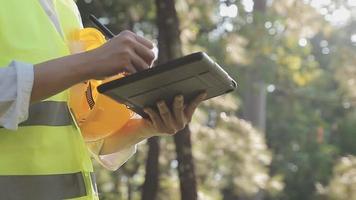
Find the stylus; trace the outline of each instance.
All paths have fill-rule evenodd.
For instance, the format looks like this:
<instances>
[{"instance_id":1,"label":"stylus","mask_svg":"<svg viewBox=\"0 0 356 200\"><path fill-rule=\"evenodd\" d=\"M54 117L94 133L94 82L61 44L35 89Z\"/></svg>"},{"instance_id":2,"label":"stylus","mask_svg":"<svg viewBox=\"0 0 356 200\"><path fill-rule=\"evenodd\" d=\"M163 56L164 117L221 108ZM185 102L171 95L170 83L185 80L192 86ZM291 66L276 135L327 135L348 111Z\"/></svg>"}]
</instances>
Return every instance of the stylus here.
<instances>
[{"instance_id":1,"label":"stylus","mask_svg":"<svg viewBox=\"0 0 356 200\"><path fill-rule=\"evenodd\" d=\"M113 33L103 24L92 14L90 14L89 17L90 20L105 34L107 38L112 38L116 35Z\"/></svg>"}]
</instances>

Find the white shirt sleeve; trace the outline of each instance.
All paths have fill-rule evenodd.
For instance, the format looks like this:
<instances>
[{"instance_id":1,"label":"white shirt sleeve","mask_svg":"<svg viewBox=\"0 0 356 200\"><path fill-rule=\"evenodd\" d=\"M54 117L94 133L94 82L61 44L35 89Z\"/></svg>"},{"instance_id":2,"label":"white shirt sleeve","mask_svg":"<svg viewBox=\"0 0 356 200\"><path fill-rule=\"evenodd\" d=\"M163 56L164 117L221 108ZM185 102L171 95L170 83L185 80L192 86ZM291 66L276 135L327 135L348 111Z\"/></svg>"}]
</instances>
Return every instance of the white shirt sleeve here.
<instances>
[{"instance_id":1,"label":"white shirt sleeve","mask_svg":"<svg viewBox=\"0 0 356 200\"><path fill-rule=\"evenodd\" d=\"M33 65L19 62L13 61L6 67L0 68L0 126L11 130L15 130L18 128L18 124L24 121L28 118L28 112L30 103L30 99L33 85L34 78L34 74Z\"/></svg>"},{"instance_id":2,"label":"white shirt sleeve","mask_svg":"<svg viewBox=\"0 0 356 200\"><path fill-rule=\"evenodd\" d=\"M99 162L106 168L112 171L114 171L116 170L129 160L136 152L137 150L137 145L134 145L130 147L122 150L121 151L106 155L99 155Z\"/></svg>"},{"instance_id":3,"label":"white shirt sleeve","mask_svg":"<svg viewBox=\"0 0 356 200\"><path fill-rule=\"evenodd\" d=\"M99 155L104 141L103 139L98 141L92 142L88 142L86 143L89 150L89 151L93 157L100 165L109 170L114 171L118 169L120 167L131 157L136 153L137 149L137 145L134 145L117 152L111 154L103 155Z\"/></svg>"}]
</instances>

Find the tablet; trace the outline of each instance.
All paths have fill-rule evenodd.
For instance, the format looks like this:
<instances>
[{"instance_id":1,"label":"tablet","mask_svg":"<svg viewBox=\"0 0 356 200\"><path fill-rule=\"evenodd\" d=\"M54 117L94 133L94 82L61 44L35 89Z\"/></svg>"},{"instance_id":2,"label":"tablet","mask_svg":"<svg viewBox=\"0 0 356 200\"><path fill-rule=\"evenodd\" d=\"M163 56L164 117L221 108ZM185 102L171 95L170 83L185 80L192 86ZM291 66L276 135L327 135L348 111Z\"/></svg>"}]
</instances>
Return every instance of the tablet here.
<instances>
[{"instance_id":1,"label":"tablet","mask_svg":"<svg viewBox=\"0 0 356 200\"><path fill-rule=\"evenodd\" d=\"M197 52L168 62L140 72L115 80L103 84L98 87L99 92L125 105L129 108L145 118L149 117L144 113L143 108L148 107L156 108L156 101L163 100L169 105L172 103L175 96L180 94L184 96L184 101L189 102L201 92L206 91L207 95L205 99L208 99L228 93L234 90L237 86L236 81L231 78L226 72L205 53L201 52Z\"/></svg>"}]
</instances>

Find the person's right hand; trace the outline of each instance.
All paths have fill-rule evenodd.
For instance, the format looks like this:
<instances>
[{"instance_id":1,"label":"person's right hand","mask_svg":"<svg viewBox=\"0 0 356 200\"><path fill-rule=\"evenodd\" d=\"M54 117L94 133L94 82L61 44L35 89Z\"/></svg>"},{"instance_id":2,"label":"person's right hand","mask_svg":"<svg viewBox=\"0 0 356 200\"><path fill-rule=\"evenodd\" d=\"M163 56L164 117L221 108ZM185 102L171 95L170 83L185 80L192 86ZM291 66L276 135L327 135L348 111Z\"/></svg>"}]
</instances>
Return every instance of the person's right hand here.
<instances>
[{"instance_id":1,"label":"person's right hand","mask_svg":"<svg viewBox=\"0 0 356 200\"><path fill-rule=\"evenodd\" d=\"M75 84L91 79L100 79L116 75L123 72L132 73L149 68L155 57L153 51L152 52L153 45L150 41L129 31L124 31L100 47L96 49L89 51L57 58L34 65L34 78L33 87L31 95L31 103L43 100L68 88Z\"/></svg>"},{"instance_id":2,"label":"person's right hand","mask_svg":"<svg viewBox=\"0 0 356 200\"><path fill-rule=\"evenodd\" d=\"M152 50L154 46L153 47L153 43L148 40L129 31L123 31L118 35L111 39L106 43L100 47L91 51L87 52L89 57L95 64L91 70L92 78L98 79L106 77L115 75L119 73L124 72L131 74L145 69L150 68L155 58L155 56Z\"/></svg>"}]
</instances>

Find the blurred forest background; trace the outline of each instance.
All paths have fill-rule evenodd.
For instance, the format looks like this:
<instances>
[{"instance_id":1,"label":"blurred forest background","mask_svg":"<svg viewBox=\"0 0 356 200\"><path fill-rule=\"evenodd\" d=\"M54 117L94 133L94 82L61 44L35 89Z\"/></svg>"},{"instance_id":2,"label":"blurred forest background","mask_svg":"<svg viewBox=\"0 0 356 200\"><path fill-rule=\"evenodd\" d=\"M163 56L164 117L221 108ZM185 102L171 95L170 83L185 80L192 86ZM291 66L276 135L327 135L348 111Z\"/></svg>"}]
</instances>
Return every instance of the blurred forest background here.
<instances>
[{"instance_id":1,"label":"blurred forest background","mask_svg":"<svg viewBox=\"0 0 356 200\"><path fill-rule=\"evenodd\" d=\"M152 138L140 145L136 154L125 165L115 172L109 172L97 166L96 170L100 195L103 200L123 199L128 200L322 200L356 200L356 0L143 0L76 0L86 26L93 26L88 20L88 13L93 13L115 33L128 29L151 39L157 43L159 54L158 63L197 51L206 51L237 80L239 86L236 92L207 101L199 108L191 125L173 137Z\"/></svg>"}]
</instances>

